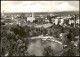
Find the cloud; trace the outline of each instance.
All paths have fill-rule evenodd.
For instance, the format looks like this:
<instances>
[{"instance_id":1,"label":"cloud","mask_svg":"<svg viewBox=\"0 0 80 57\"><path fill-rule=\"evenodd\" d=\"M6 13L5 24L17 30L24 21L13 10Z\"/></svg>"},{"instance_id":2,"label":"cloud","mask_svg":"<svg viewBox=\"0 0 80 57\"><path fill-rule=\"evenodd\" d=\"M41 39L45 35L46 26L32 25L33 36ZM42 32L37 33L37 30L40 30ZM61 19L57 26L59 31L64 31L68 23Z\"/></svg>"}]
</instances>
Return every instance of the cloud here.
<instances>
[{"instance_id":1,"label":"cloud","mask_svg":"<svg viewBox=\"0 0 80 57\"><path fill-rule=\"evenodd\" d=\"M68 11L72 10L70 11L75 10L79 10L79 1L71 1L73 2L69 1L17 1L19 2L15 1L1 1L1 13L4 9L5 12L48 12L61 11Z\"/></svg>"},{"instance_id":2,"label":"cloud","mask_svg":"<svg viewBox=\"0 0 80 57\"><path fill-rule=\"evenodd\" d=\"M73 10L77 10L76 7L69 5L69 3L67 2L65 2L61 4L56 6L59 10L60 8L60 11L66 11L71 10L69 11Z\"/></svg>"},{"instance_id":3,"label":"cloud","mask_svg":"<svg viewBox=\"0 0 80 57\"><path fill-rule=\"evenodd\" d=\"M79 2L77 1L72 2L72 1L67 2L70 3L68 4L74 7L79 8Z\"/></svg>"}]
</instances>

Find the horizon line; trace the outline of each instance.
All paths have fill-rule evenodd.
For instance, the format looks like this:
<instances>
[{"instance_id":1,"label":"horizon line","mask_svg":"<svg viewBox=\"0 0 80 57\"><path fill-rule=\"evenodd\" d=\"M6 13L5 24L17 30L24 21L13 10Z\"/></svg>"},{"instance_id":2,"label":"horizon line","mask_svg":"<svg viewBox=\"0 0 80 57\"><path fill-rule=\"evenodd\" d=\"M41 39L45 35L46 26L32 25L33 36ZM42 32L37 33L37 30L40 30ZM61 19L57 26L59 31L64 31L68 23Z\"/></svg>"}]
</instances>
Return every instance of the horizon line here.
<instances>
[{"instance_id":1,"label":"horizon line","mask_svg":"<svg viewBox=\"0 0 80 57\"><path fill-rule=\"evenodd\" d=\"M38 13L38 12L6 12L4 11L4 13ZM53 11L53 12L68 12L68 11ZM39 13L45 13L45 12L39 12ZM76 11L79 12L79 10L74 10ZM3 12L0 12L3 13ZM51 12L52 12L52 11ZM70 11L69 11L70 12Z\"/></svg>"}]
</instances>

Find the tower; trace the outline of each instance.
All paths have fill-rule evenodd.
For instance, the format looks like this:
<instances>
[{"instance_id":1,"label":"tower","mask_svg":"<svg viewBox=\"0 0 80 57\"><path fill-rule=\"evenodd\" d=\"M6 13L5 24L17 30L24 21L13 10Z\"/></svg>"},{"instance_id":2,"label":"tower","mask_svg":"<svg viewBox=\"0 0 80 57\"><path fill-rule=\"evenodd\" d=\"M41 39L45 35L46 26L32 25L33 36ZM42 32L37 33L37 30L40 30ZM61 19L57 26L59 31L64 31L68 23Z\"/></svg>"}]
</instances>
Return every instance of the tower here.
<instances>
[{"instance_id":1,"label":"tower","mask_svg":"<svg viewBox=\"0 0 80 57\"><path fill-rule=\"evenodd\" d=\"M32 11L32 18L34 18L34 13Z\"/></svg>"}]
</instances>

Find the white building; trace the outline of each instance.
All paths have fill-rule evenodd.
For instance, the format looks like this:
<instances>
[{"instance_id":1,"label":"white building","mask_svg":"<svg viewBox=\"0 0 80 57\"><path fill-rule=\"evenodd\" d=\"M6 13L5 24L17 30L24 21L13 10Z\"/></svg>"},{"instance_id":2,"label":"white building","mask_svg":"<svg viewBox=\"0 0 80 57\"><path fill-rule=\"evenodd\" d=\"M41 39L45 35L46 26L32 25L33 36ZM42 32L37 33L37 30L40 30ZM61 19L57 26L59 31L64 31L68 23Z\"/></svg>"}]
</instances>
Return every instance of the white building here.
<instances>
[{"instance_id":1,"label":"white building","mask_svg":"<svg viewBox=\"0 0 80 57\"><path fill-rule=\"evenodd\" d=\"M32 22L36 19L32 17L28 17L27 20L28 21Z\"/></svg>"},{"instance_id":2,"label":"white building","mask_svg":"<svg viewBox=\"0 0 80 57\"><path fill-rule=\"evenodd\" d=\"M32 17L28 17L27 20L28 21L33 22L35 20L34 15L34 13L32 13Z\"/></svg>"},{"instance_id":3,"label":"white building","mask_svg":"<svg viewBox=\"0 0 80 57\"><path fill-rule=\"evenodd\" d=\"M69 20L69 24L74 23L74 20Z\"/></svg>"},{"instance_id":4,"label":"white building","mask_svg":"<svg viewBox=\"0 0 80 57\"><path fill-rule=\"evenodd\" d=\"M58 19L55 19L55 22L54 22L56 26L58 23Z\"/></svg>"},{"instance_id":5,"label":"white building","mask_svg":"<svg viewBox=\"0 0 80 57\"><path fill-rule=\"evenodd\" d=\"M79 24L79 19L78 20L77 18L76 23Z\"/></svg>"},{"instance_id":6,"label":"white building","mask_svg":"<svg viewBox=\"0 0 80 57\"><path fill-rule=\"evenodd\" d=\"M60 25L63 25L64 23L64 19L60 19Z\"/></svg>"}]
</instances>

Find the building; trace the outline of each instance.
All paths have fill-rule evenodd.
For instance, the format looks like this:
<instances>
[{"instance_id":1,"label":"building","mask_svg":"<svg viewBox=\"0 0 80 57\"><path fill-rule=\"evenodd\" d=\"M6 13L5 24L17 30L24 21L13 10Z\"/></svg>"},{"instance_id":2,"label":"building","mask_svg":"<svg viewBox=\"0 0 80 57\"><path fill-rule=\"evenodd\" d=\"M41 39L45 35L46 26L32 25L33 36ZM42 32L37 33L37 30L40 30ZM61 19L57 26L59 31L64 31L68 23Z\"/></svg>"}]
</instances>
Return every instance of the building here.
<instances>
[{"instance_id":1,"label":"building","mask_svg":"<svg viewBox=\"0 0 80 57\"><path fill-rule=\"evenodd\" d=\"M49 23L49 20L47 19L43 20L47 23Z\"/></svg>"},{"instance_id":2,"label":"building","mask_svg":"<svg viewBox=\"0 0 80 57\"><path fill-rule=\"evenodd\" d=\"M76 22L76 24L79 24L79 19L77 19Z\"/></svg>"},{"instance_id":3,"label":"building","mask_svg":"<svg viewBox=\"0 0 80 57\"><path fill-rule=\"evenodd\" d=\"M27 17L27 21L33 22L35 20L34 15L34 14L33 12L31 17Z\"/></svg>"},{"instance_id":4,"label":"building","mask_svg":"<svg viewBox=\"0 0 80 57\"><path fill-rule=\"evenodd\" d=\"M36 19L32 17L28 17L27 20L28 21L32 22Z\"/></svg>"},{"instance_id":5,"label":"building","mask_svg":"<svg viewBox=\"0 0 80 57\"><path fill-rule=\"evenodd\" d=\"M55 19L55 23L54 21L55 25L57 25L59 21L59 19Z\"/></svg>"},{"instance_id":6,"label":"building","mask_svg":"<svg viewBox=\"0 0 80 57\"><path fill-rule=\"evenodd\" d=\"M64 19L60 19L60 23L58 24L63 25L64 23Z\"/></svg>"},{"instance_id":7,"label":"building","mask_svg":"<svg viewBox=\"0 0 80 57\"><path fill-rule=\"evenodd\" d=\"M3 20L3 24L4 22L6 26L6 24L11 24L11 25L15 23L16 23L17 25L18 21L17 19L6 18Z\"/></svg>"}]
</instances>

